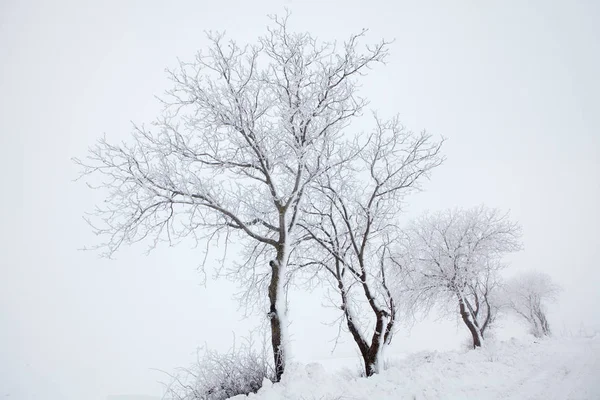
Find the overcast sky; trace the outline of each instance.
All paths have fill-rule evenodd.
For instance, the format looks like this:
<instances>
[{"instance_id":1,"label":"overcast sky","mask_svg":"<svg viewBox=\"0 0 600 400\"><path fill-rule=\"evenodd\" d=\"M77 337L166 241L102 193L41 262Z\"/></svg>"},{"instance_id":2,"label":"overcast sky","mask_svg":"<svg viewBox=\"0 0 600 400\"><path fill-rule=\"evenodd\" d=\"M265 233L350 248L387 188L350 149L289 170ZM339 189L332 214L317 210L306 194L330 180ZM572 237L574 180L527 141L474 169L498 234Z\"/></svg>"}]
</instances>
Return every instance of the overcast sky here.
<instances>
[{"instance_id":1,"label":"overcast sky","mask_svg":"<svg viewBox=\"0 0 600 400\"><path fill-rule=\"evenodd\" d=\"M169 371L192 362L195 348L205 343L223 351L231 344L233 330L240 337L256 325L256 320L242 320L229 296L235 288L230 283L209 281L205 289L196 270L201 254L185 245L174 249L162 247L147 257L144 245L123 249L114 260L105 260L92 253L76 250L97 240L80 216L104 197L73 181L78 171L69 158L83 155L103 132L112 140L127 139L131 122L150 122L160 109L154 97L169 87L163 69L190 58L205 45L204 30L226 30L229 36L244 43L263 33L270 13L282 13L285 5L292 11L291 27L309 31L323 39L341 39L363 28L370 28L369 39L394 39L388 66L376 68L364 81L363 92L383 117L398 113L407 127L446 136L447 162L435 172L424 193L411 197L407 218L427 209L484 204L509 210L523 225L525 250L511 258L510 274L524 268L549 272L565 289L551 319L557 333L578 330L581 324L600 329L600 99L600 2L580 1L316 1L41 1L1 0L0 5L0 133L2 194L0 200L0 398L55 400L105 400L108 395L127 394L160 395L159 374L152 367ZM320 299L296 294L291 311L294 355L302 361L327 357L331 342L310 346L314 332L336 333L321 325L332 315L321 311ZM418 325L409 339L401 332L394 343L396 351L453 346L464 331L451 321L432 331ZM349 338L337 355L350 355L355 350Z\"/></svg>"}]
</instances>

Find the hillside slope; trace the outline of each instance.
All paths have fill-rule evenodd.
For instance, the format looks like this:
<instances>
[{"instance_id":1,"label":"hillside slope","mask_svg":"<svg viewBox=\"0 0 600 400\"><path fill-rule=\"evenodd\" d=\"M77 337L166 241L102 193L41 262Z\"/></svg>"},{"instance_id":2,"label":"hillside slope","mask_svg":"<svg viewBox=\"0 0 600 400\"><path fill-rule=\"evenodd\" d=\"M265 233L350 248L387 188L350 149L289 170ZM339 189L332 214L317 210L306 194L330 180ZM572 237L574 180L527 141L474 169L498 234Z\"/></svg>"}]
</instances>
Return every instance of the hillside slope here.
<instances>
[{"instance_id":1,"label":"hillside slope","mask_svg":"<svg viewBox=\"0 0 600 400\"><path fill-rule=\"evenodd\" d=\"M513 339L507 342L488 344L485 348L466 352L432 353L420 353L392 362L393 366L380 375L369 378L348 378L339 373L328 373L320 364L290 365L281 383L273 385L268 381L257 394L248 397L257 400L382 400L386 399L429 400L469 399L484 400L502 399L535 400L593 400L600 399L600 336L593 338L553 339L538 341ZM246 396L235 396L235 400L245 400Z\"/></svg>"}]
</instances>

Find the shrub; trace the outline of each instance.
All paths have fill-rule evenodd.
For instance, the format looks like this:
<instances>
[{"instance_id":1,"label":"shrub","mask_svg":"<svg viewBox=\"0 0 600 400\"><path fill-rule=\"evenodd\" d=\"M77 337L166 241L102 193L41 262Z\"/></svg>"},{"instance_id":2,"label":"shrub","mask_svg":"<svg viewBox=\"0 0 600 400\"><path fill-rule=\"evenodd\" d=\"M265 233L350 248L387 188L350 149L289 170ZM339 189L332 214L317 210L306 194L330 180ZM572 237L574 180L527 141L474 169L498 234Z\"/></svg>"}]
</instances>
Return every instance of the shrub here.
<instances>
[{"instance_id":1,"label":"shrub","mask_svg":"<svg viewBox=\"0 0 600 400\"><path fill-rule=\"evenodd\" d=\"M253 343L249 340L245 340L241 346L236 348L235 343L227 353L222 353L203 347L198 350L196 363L189 368L181 368L175 375L170 375L171 383L167 385L164 400L223 400L241 394L256 393L262 385L265 378L271 381L275 381L275 372L267 360L265 349L259 352L254 349Z\"/></svg>"}]
</instances>

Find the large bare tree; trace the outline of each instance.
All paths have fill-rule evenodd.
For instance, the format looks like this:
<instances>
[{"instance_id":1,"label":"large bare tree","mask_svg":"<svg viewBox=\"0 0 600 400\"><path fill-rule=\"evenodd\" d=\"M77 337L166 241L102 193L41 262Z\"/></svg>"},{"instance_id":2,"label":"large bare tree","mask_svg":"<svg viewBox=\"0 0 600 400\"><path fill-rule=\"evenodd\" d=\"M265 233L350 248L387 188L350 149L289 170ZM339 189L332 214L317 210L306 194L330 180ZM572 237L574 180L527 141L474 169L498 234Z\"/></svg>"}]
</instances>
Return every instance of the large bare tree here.
<instances>
[{"instance_id":1,"label":"large bare tree","mask_svg":"<svg viewBox=\"0 0 600 400\"><path fill-rule=\"evenodd\" d=\"M500 260L505 254L519 250L521 246L521 229L517 223L509 219L509 215L498 210L481 206L470 209L454 209L425 215L413 222L405 231L405 238L402 251L396 259L399 265L410 269L412 280L410 287L414 303L423 305L427 308L437 305L445 308L453 304L458 310L462 320L472 336L473 347L480 347L486 330L492 322L498 305L493 303L493 297L498 288L498 272L503 265Z\"/></svg>"},{"instance_id":2,"label":"large bare tree","mask_svg":"<svg viewBox=\"0 0 600 400\"><path fill-rule=\"evenodd\" d=\"M356 156L349 163L329 170L315 179L311 196L306 203L300 225L307 234L309 248L298 257L300 265L313 266L330 282L332 290L337 293L334 303L341 309L343 316L339 321L345 323L359 349L367 377L381 371L383 358L383 349L391 341L397 313L397 306L391 292L398 275L391 274L390 250L398 229L396 225L404 196L420 187L421 181L428 177L432 169L441 164L444 158L440 155L441 141L436 141L427 133L414 134L401 126L397 118L385 122L376 118L376 129L356 144Z\"/></svg>"},{"instance_id":3,"label":"large bare tree","mask_svg":"<svg viewBox=\"0 0 600 400\"><path fill-rule=\"evenodd\" d=\"M366 101L357 96L357 79L376 63L383 62L387 54L387 42L364 47L360 42L366 32L353 35L343 44L320 42L307 33L289 32L287 18L272 17L273 23L255 45L239 45L220 34L209 34L210 48L168 73L174 85L164 100L164 111L151 128L136 126L129 140L121 144L100 140L85 160L76 160L83 168L83 175L92 175L91 184L106 191L107 197L91 216L90 221L96 233L107 239L101 246L109 256L122 245L149 239L154 244L161 240L174 241L191 235L199 239L218 238L223 233L228 241L236 237L245 245L254 260L269 259L268 298L272 343L277 379L281 378L285 365L285 338L283 334L285 310L283 283L301 206L309 184L335 165L343 162L344 129L364 108ZM252 262L244 264L254 273L265 273L265 267Z\"/></svg>"}]
</instances>

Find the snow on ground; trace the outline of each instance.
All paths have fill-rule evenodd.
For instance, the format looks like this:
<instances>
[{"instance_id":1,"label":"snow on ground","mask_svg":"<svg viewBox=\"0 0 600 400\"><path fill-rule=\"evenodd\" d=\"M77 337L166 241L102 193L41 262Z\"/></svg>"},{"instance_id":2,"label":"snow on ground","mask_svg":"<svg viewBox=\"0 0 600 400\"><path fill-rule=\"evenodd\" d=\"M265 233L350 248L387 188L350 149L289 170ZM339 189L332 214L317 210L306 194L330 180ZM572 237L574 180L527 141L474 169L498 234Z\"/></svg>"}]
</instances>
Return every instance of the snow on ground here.
<instances>
[{"instance_id":1,"label":"snow on ground","mask_svg":"<svg viewBox=\"0 0 600 400\"><path fill-rule=\"evenodd\" d=\"M431 400L474 399L481 400L504 399L533 400L600 400L600 335L592 338L548 339L539 341L531 339L514 339L499 343L488 343L485 348L463 352L458 351L445 353L431 352L416 353L400 360L392 360L390 368L379 375L369 378L348 377L348 373L329 372L320 364L293 364L288 367L281 383L274 385L267 381L259 393L247 396L255 400ZM238 400L247 398L242 395L231 398Z\"/></svg>"}]
</instances>

